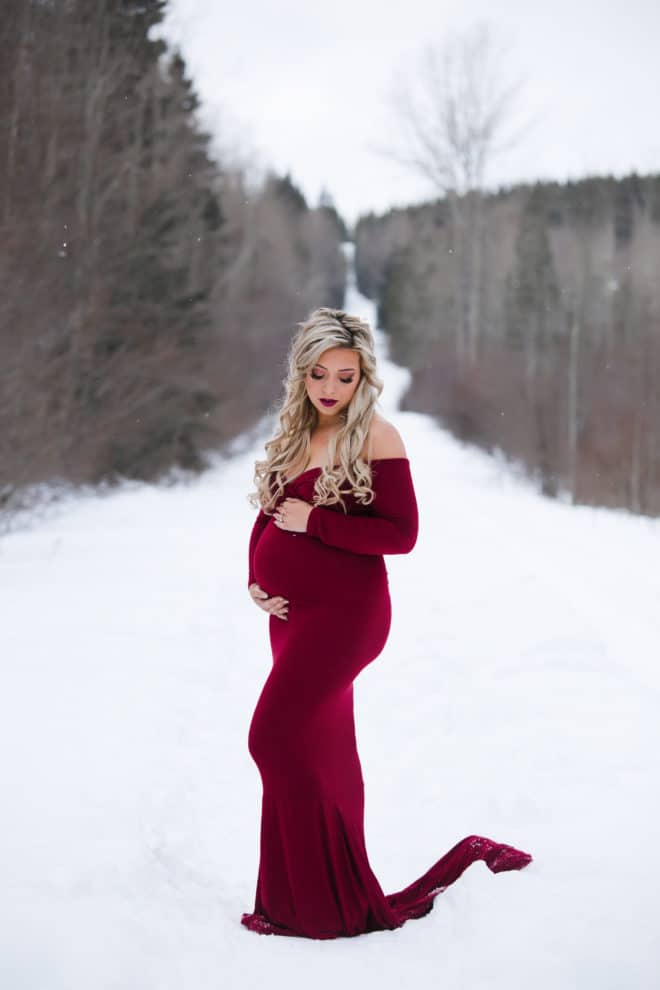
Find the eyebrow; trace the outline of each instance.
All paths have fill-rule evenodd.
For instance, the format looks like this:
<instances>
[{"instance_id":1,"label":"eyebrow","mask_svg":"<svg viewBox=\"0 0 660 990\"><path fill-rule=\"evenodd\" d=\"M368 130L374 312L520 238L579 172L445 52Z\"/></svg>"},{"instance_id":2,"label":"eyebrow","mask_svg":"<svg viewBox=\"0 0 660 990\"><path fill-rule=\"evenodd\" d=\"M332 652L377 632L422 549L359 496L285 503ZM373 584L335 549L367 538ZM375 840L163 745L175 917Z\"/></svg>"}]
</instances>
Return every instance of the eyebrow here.
<instances>
[{"instance_id":1,"label":"eyebrow","mask_svg":"<svg viewBox=\"0 0 660 990\"><path fill-rule=\"evenodd\" d=\"M349 368L339 369L339 372L347 372L349 371L354 372L359 370L353 367ZM317 362L317 364L313 366L316 367L321 367L325 369L323 370L328 370L326 367L319 362Z\"/></svg>"}]
</instances>

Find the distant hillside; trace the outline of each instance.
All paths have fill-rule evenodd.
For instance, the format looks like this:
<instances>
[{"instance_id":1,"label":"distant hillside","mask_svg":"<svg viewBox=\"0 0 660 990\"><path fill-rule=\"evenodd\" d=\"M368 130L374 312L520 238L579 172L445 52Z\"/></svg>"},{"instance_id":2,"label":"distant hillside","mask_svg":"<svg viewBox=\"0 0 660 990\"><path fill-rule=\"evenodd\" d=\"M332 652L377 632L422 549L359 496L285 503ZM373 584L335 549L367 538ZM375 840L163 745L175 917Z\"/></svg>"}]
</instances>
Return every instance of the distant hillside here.
<instances>
[{"instance_id":1,"label":"distant hillside","mask_svg":"<svg viewBox=\"0 0 660 990\"><path fill-rule=\"evenodd\" d=\"M403 407L432 413L464 439L489 449L498 448L525 465L548 495L566 494L576 502L621 507L656 516L660 513L660 175L592 178L577 182L522 185L465 200L462 215L476 218L469 228L459 229L445 199L360 219L356 226L356 258L359 288L378 302L381 326L390 334L393 359L410 367L414 376Z\"/></svg>"}]
</instances>

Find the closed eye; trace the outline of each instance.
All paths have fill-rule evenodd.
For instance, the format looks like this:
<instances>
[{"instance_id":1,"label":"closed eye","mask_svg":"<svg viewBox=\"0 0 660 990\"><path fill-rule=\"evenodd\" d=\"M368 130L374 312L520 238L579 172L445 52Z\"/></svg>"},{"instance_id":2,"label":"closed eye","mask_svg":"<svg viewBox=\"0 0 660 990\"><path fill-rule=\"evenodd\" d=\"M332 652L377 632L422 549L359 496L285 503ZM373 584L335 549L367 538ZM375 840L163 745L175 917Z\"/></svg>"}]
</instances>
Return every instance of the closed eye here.
<instances>
[{"instance_id":1,"label":"closed eye","mask_svg":"<svg viewBox=\"0 0 660 990\"><path fill-rule=\"evenodd\" d=\"M339 379L341 383L346 384L351 384L353 381L353 377L346 379ZM311 378L315 380L319 380L324 376L311 372Z\"/></svg>"}]
</instances>

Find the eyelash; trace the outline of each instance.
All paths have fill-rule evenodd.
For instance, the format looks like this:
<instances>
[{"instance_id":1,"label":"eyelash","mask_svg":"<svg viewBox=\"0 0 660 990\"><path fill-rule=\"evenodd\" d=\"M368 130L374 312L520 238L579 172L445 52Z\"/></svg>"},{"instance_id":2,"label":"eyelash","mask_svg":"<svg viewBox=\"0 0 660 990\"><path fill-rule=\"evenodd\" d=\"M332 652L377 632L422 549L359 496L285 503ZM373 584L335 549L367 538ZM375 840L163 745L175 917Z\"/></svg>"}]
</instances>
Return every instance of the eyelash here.
<instances>
[{"instance_id":1,"label":"eyelash","mask_svg":"<svg viewBox=\"0 0 660 990\"><path fill-rule=\"evenodd\" d=\"M352 377L349 379L341 379L340 377L340 382L344 384L350 384L354 381ZM315 380L319 380L324 376L318 375L313 372L311 374L311 378Z\"/></svg>"}]
</instances>

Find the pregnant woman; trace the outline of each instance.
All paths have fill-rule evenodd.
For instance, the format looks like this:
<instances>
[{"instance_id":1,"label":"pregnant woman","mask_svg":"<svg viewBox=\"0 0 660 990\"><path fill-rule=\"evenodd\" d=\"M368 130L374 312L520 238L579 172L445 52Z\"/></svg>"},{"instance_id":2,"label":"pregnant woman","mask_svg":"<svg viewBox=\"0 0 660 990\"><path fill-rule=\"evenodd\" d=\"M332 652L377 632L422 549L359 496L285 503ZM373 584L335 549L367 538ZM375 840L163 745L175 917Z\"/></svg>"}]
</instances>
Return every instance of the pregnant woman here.
<instances>
[{"instance_id":1,"label":"pregnant woman","mask_svg":"<svg viewBox=\"0 0 660 990\"><path fill-rule=\"evenodd\" d=\"M285 397L279 413L279 432L266 444L267 458L256 465L255 479L258 492L249 498L261 507L250 536L248 589L256 605L268 612L273 664L260 696L249 728L248 745L263 783L259 864L254 911L242 915L242 924L259 933L326 939L396 928L431 911L435 897L476 860L484 860L492 872L523 868L533 857L513 847L475 834L462 839L423 875L401 891L385 895L370 866L364 840L364 785L356 743L352 685L359 672L381 654L389 634L392 613L384 555L410 553L418 537L418 510L409 460L397 429L374 411L383 385L377 375L373 336L367 323L342 311L321 307L301 323L290 348Z\"/></svg>"}]
</instances>

